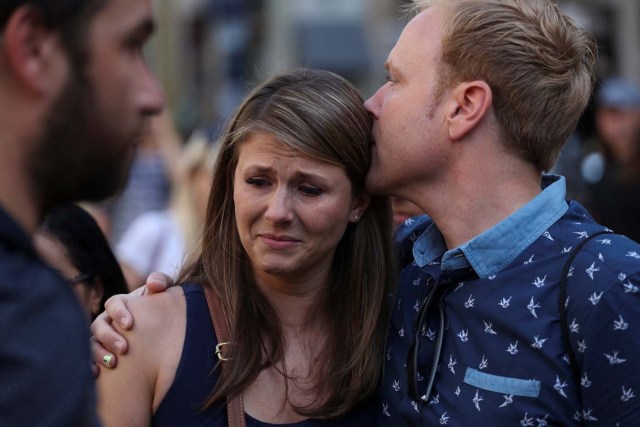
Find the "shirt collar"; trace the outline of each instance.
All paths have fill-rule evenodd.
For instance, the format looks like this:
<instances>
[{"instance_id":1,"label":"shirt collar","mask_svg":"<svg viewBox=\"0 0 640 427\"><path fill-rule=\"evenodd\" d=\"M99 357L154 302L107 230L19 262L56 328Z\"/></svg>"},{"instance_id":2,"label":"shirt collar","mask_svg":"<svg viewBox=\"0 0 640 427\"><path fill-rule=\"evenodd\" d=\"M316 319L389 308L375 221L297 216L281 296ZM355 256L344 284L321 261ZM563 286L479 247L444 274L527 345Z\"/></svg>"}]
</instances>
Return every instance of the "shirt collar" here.
<instances>
[{"instance_id":1,"label":"shirt collar","mask_svg":"<svg viewBox=\"0 0 640 427\"><path fill-rule=\"evenodd\" d=\"M538 238L567 211L568 206L565 200L566 186L564 177L555 175L543 175L542 180L542 192L524 206L496 225L458 247L448 251L443 236L435 224L430 225L415 242L413 249L413 255L417 264L422 267L432 262L442 255L441 267L443 271L472 267L480 278L486 278L495 275L515 259L521 252Z\"/></svg>"}]
</instances>

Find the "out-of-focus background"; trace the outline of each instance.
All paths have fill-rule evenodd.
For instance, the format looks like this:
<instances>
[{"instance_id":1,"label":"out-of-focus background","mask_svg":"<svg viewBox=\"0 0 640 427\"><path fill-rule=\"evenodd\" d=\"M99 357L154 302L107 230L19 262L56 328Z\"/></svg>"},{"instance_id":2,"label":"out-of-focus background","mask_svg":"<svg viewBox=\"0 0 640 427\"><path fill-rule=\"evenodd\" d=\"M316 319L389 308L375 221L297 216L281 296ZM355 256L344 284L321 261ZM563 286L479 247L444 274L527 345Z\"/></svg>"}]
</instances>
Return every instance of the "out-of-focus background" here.
<instances>
[{"instance_id":1,"label":"out-of-focus background","mask_svg":"<svg viewBox=\"0 0 640 427\"><path fill-rule=\"evenodd\" d=\"M150 271L176 272L189 246L199 234L204 216L212 161L202 161L215 155L214 142L223 124L253 84L276 72L300 66L328 69L350 79L367 98L386 80L383 64L407 20L401 10L410 0L153 0L159 28L146 52L149 62L165 89L169 107L166 113L154 121L149 137L140 144L127 187L120 196L92 209L115 248L131 289L138 287ZM581 26L590 30L598 40L597 86L594 98L553 171L567 176L568 196L586 205L600 223L640 241L640 58L640 0L559 0L558 4ZM399 218L415 214L417 207L395 199L394 204Z\"/></svg>"},{"instance_id":2,"label":"out-of-focus background","mask_svg":"<svg viewBox=\"0 0 640 427\"><path fill-rule=\"evenodd\" d=\"M250 83L280 70L295 66L310 66L328 69L345 76L357 85L366 97L375 91L384 79L383 62L406 22L399 10L406 0L154 0L160 25L158 34L149 50L150 60L165 86L171 106L181 131L188 133L194 128L215 123L235 107ZM640 85L640 0L560 0L558 4L582 26L591 30L598 39L600 50L598 72L601 79L610 75L623 76Z\"/></svg>"}]
</instances>

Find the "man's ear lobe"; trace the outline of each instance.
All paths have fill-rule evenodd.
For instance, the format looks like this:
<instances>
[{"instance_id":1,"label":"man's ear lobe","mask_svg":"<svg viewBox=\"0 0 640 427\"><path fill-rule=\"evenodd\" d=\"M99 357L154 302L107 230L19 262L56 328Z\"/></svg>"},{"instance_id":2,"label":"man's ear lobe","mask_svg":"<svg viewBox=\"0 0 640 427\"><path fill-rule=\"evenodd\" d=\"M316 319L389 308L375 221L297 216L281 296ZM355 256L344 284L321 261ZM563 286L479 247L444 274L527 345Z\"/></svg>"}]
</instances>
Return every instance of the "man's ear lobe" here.
<instances>
[{"instance_id":1,"label":"man's ear lobe","mask_svg":"<svg viewBox=\"0 0 640 427\"><path fill-rule=\"evenodd\" d=\"M478 124L486 115L492 104L492 93L491 89L487 83L483 81L473 81L460 83L452 92L456 105L447 118L449 129L449 136L452 141L456 141L461 139L475 128Z\"/></svg>"},{"instance_id":2,"label":"man's ear lobe","mask_svg":"<svg viewBox=\"0 0 640 427\"><path fill-rule=\"evenodd\" d=\"M58 38L45 24L41 12L36 8L28 5L19 7L10 17L5 27L2 43L2 47L10 70L16 82L26 90L36 95L44 94L52 90L52 83L56 84L50 75L55 65L56 55L61 53Z\"/></svg>"}]
</instances>

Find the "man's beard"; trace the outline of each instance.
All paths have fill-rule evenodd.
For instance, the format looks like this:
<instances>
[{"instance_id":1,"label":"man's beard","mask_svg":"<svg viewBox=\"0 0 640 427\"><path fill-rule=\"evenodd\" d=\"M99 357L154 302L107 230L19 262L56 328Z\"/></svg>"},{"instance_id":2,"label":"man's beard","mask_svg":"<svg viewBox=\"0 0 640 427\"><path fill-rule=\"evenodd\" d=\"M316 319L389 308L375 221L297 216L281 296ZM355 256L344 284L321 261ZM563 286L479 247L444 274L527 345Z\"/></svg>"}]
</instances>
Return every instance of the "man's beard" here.
<instances>
[{"instance_id":1,"label":"man's beard","mask_svg":"<svg viewBox=\"0 0 640 427\"><path fill-rule=\"evenodd\" d=\"M58 204L83 200L96 201L104 199L114 194L123 187L126 181L133 156L135 134L125 138L115 130L121 123L109 123L96 99L94 88L81 73L74 73L61 93L52 105L46 118L40 140L29 159L28 166L33 191L41 216Z\"/></svg>"}]
</instances>

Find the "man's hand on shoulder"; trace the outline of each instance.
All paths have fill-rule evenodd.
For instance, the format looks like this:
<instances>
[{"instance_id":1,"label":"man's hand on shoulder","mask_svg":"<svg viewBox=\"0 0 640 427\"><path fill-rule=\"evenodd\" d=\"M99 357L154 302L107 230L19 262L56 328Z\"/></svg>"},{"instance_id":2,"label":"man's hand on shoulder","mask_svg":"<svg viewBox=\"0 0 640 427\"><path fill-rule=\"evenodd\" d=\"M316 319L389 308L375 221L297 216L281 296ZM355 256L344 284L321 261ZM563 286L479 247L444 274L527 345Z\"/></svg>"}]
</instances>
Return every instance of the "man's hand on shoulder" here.
<instances>
[{"instance_id":1,"label":"man's hand on shoulder","mask_svg":"<svg viewBox=\"0 0 640 427\"><path fill-rule=\"evenodd\" d=\"M91 325L92 339L91 346L94 364L109 368L115 368L117 364L116 354L124 355L129 348L126 339L115 330L112 324L114 319L122 329L130 330L135 322L127 306L127 302L134 298L140 297L146 294L160 293L165 291L174 284L173 279L164 273L154 272L148 276L145 285L128 294L111 296L105 304L105 311L98 316ZM93 369L95 375L99 375L99 369Z\"/></svg>"}]
</instances>

